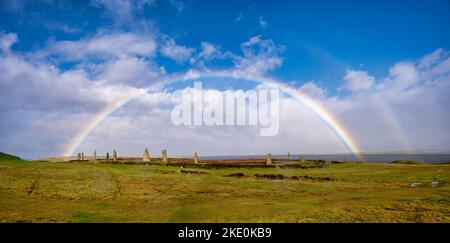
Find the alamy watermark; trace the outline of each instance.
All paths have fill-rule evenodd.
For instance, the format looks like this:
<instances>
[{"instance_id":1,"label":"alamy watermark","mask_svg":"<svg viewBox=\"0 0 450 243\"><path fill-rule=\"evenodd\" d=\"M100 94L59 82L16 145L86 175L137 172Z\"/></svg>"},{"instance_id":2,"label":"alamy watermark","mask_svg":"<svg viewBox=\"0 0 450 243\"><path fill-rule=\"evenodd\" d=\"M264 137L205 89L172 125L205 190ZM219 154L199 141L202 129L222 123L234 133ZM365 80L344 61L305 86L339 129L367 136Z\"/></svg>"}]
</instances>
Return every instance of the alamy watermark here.
<instances>
[{"instance_id":1,"label":"alamy watermark","mask_svg":"<svg viewBox=\"0 0 450 243\"><path fill-rule=\"evenodd\" d=\"M171 115L172 124L179 126L260 126L260 136L276 136L279 131L280 90L276 89L263 89L242 91L226 90L223 92L208 92L202 89L202 82L194 82L194 89L190 92L179 95L175 95L177 104L173 109Z\"/></svg>"}]
</instances>

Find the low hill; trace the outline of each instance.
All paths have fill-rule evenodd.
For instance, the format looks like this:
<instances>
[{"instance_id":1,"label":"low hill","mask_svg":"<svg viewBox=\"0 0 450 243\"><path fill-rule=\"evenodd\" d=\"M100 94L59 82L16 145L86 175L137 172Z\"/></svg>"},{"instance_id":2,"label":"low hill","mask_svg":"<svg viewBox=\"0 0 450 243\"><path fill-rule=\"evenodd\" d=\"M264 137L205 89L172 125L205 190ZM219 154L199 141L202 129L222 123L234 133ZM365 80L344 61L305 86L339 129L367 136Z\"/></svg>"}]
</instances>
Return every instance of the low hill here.
<instances>
[{"instance_id":1,"label":"low hill","mask_svg":"<svg viewBox=\"0 0 450 243\"><path fill-rule=\"evenodd\" d=\"M0 152L0 160L21 160L21 158L17 156L11 155L6 153Z\"/></svg>"}]
</instances>

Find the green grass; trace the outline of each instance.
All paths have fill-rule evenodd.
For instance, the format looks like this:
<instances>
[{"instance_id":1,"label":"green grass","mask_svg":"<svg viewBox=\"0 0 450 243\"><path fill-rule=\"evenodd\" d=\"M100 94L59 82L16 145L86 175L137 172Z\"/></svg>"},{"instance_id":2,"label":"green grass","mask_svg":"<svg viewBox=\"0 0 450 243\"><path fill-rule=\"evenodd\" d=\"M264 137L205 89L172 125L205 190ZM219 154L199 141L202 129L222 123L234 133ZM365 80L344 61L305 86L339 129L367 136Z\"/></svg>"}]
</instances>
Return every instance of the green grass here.
<instances>
[{"instance_id":1,"label":"green grass","mask_svg":"<svg viewBox=\"0 0 450 243\"><path fill-rule=\"evenodd\" d=\"M96 163L54 163L34 161L26 161L0 154L0 222L7 222L450 222L450 165L349 163L332 165L323 168L295 169L260 168L248 169L239 168L217 169L184 168L183 170L202 171L208 174L184 174L179 167L154 165L150 166L102 164ZM282 180L256 179L255 174L281 174L288 177L307 175L314 178L330 178L329 182L303 179L297 180L286 179ZM241 172L246 176L238 178L224 176ZM420 182L424 184L417 188L410 188L411 182ZM430 183L437 180L441 183L437 188L431 188Z\"/></svg>"}]
</instances>

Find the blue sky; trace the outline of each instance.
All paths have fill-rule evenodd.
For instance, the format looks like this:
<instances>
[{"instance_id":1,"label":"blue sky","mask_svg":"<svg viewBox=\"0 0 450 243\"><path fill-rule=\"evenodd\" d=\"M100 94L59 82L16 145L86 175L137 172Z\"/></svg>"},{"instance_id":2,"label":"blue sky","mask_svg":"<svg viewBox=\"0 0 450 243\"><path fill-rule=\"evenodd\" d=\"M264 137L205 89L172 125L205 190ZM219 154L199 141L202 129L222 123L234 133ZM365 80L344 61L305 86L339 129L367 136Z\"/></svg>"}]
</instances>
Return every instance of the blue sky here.
<instances>
[{"instance_id":1,"label":"blue sky","mask_svg":"<svg viewBox=\"0 0 450 243\"><path fill-rule=\"evenodd\" d=\"M11 0L0 0L0 64L1 106L0 150L21 153L31 157L58 154L83 125L83 119L87 119L125 90L139 89L156 80L177 74L201 70L229 70L269 77L288 83L314 97L326 107L350 130L365 151L404 150L407 142L409 149L419 150L424 149L449 150L450 129L448 105L450 32L450 1L444 1L225 1L175 0L111 0L72 1L44 0L39 1ZM331 138L326 130L315 137L310 134L311 129L324 129L311 126L317 121L311 118L310 123L305 121L304 128L292 132L292 127L285 128L298 136L311 138L312 143L300 144L312 152L328 152L341 151L339 146L322 142ZM85 148L105 141L101 131L121 123L106 122L86 143ZM274 139L274 144L286 141L284 145L296 150L287 132ZM229 80L227 84L219 87L248 88L250 84L236 80ZM137 113L118 114L113 119L128 119ZM265 151L264 145L256 146L247 150L257 153ZM433 119L434 124L413 116L418 113ZM123 145L122 150L135 154L141 151ZM182 145L173 143L172 147L187 153L191 148L181 149ZM287 116L284 124L294 124L297 119ZM44 141L40 148L31 137ZM285 152L280 146L274 145L278 152ZM100 145L106 149L113 141ZM394 115L385 118L388 109ZM213 155L221 152L205 149ZM224 153L232 153L234 148L230 147ZM131 132L124 124L123 131ZM139 146L151 143L144 140ZM138 111L141 107L129 107ZM137 128L146 124L134 124ZM384 132L373 132L375 128ZM124 138L115 137L116 141Z\"/></svg>"},{"instance_id":2,"label":"blue sky","mask_svg":"<svg viewBox=\"0 0 450 243\"><path fill-rule=\"evenodd\" d=\"M181 2L182 9L178 11L170 1L159 1L143 6L143 10L136 13L133 21L118 22L119 17L105 13L104 8L95 3L84 1L27 1L3 1L2 14L0 18L0 28L5 32L13 32L19 34L20 40L12 49L24 51L34 50L43 46L50 40L71 40L95 33L100 29L117 29L126 31L143 28L135 26L134 22L149 21L154 28L175 38L178 44L196 47L203 41L214 43L226 50L239 51L240 44L252 36L261 35L285 46L287 50L283 53L284 65L274 72L275 76L288 80L293 79L303 81L318 79L324 84L332 89L337 87L336 76L343 76L346 68L363 68L371 73L380 75L385 73L387 68L399 60L415 59L440 47L448 49L450 41L449 14L450 5L449 1L287 1L278 3L271 1L202 1L190 0ZM185 70L187 66L166 62L172 71ZM260 20L267 24L262 27Z\"/></svg>"}]
</instances>

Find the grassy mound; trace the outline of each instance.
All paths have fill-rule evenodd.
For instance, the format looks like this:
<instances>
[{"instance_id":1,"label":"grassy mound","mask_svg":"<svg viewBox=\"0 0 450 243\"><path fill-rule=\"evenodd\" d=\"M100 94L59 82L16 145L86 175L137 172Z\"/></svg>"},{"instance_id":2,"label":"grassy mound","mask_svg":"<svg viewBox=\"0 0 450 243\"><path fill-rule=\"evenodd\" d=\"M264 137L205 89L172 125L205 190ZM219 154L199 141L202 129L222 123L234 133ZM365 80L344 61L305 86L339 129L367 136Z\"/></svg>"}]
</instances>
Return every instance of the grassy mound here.
<instances>
[{"instance_id":1,"label":"grassy mound","mask_svg":"<svg viewBox=\"0 0 450 243\"><path fill-rule=\"evenodd\" d=\"M21 158L16 156L1 152L0 153L0 160L21 160Z\"/></svg>"},{"instance_id":2,"label":"grassy mound","mask_svg":"<svg viewBox=\"0 0 450 243\"><path fill-rule=\"evenodd\" d=\"M421 161L404 160L395 160L397 161L392 161L391 164L426 164L425 162Z\"/></svg>"}]
</instances>

